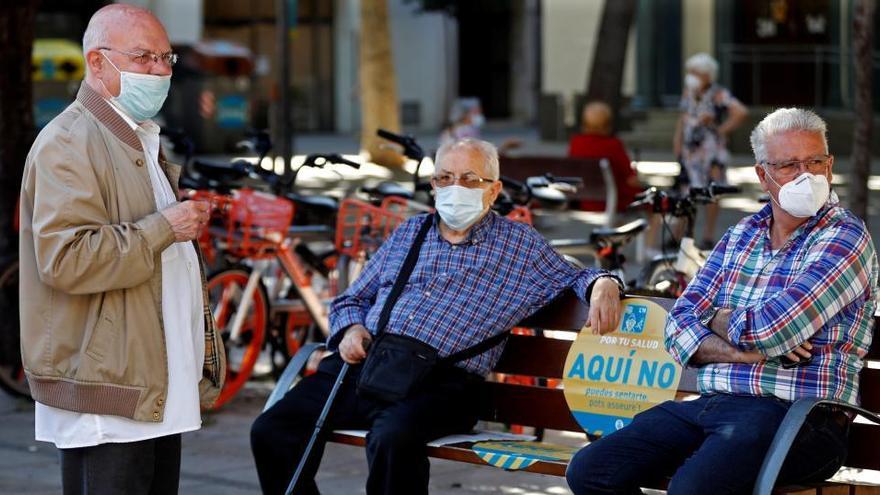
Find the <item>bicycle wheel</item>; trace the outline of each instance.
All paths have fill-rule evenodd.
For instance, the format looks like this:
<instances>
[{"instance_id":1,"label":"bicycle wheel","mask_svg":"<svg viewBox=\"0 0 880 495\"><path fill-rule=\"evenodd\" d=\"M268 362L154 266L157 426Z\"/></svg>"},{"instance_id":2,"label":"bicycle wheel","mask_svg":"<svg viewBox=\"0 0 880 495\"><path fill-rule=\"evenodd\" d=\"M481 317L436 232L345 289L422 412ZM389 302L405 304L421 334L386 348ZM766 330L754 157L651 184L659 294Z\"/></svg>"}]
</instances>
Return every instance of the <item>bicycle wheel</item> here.
<instances>
[{"instance_id":1,"label":"bicycle wheel","mask_svg":"<svg viewBox=\"0 0 880 495\"><path fill-rule=\"evenodd\" d=\"M648 266L648 272L645 278L646 282L644 288L647 290L662 296L675 297L679 297L683 292L688 282L683 273L677 271L666 263L658 263L653 265Z\"/></svg>"},{"instance_id":2,"label":"bicycle wheel","mask_svg":"<svg viewBox=\"0 0 880 495\"><path fill-rule=\"evenodd\" d=\"M31 398L21 359L20 341L19 310L19 261L15 259L8 263L0 274L0 314L3 318L0 322L0 387L8 393L17 397Z\"/></svg>"},{"instance_id":3,"label":"bicycle wheel","mask_svg":"<svg viewBox=\"0 0 880 495\"><path fill-rule=\"evenodd\" d=\"M265 338L269 312L267 292L261 281L251 297L250 305L237 338L233 339L231 334L233 322L242 301L242 297L250 275L250 269L238 267L217 272L208 279L208 288L216 326L224 341L227 360L227 371L225 383L217 400L212 409L216 410L232 399L250 377L261 352Z\"/></svg>"}]
</instances>

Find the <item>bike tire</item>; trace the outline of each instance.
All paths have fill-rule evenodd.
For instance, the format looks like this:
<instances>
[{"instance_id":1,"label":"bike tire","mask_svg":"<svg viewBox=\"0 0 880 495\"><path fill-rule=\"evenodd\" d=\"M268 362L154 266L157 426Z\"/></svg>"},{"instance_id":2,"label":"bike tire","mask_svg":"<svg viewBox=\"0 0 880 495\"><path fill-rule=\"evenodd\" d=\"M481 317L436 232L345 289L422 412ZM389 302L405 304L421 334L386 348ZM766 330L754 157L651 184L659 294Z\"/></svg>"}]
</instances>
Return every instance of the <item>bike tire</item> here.
<instances>
[{"instance_id":1,"label":"bike tire","mask_svg":"<svg viewBox=\"0 0 880 495\"><path fill-rule=\"evenodd\" d=\"M661 296L677 298L682 294L688 282L684 274L676 270L666 262L664 261L649 265L647 268L647 273L644 279L645 283L642 289Z\"/></svg>"},{"instance_id":2,"label":"bike tire","mask_svg":"<svg viewBox=\"0 0 880 495\"><path fill-rule=\"evenodd\" d=\"M223 337L227 360L227 370L225 383L216 402L210 409L217 410L230 401L241 389L253 373L254 367L262 351L267 332L269 317L269 302L266 289L261 280L254 292L247 315L237 341L231 342L229 327L234 320L235 313L251 272L247 267L236 267L223 270L211 275L208 280L208 288L216 327Z\"/></svg>"},{"instance_id":3,"label":"bike tire","mask_svg":"<svg viewBox=\"0 0 880 495\"><path fill-rule=\"evenodd\" d=\"M11 396L32 399L21 359L20 340L19 295L19 259L15 259L3 264L4 268L0 274L0 312L3 316L2 324L0 324L0 387Z\"/></svg>"}]
</instances>

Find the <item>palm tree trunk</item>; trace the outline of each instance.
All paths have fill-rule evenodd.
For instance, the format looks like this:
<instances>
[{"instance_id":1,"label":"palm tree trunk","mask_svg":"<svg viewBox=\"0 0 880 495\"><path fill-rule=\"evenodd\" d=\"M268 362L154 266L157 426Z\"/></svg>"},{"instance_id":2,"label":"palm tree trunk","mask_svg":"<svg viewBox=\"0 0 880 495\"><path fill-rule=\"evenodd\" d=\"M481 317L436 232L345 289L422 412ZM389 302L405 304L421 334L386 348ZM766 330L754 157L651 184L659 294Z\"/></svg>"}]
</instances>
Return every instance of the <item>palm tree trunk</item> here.
<instances>
[{"instance_id":1,"label":"palm tree trunk","mask_svg":"<svg viewBox=\"0 0 880 495\"><path fill-rule=\"evenodd\" d=\"M34 121L32 107L32 64L31 59L34 35L34 24L38 0L0 2L0 68L0 122L0 257L17 252L17 235L13 224L24 162L34 137Z\"/></svg>"},{"instance_id":2,"label":"palm tree trunk","mask_svg":"<svg viewBox=\"0 0 880 495\"><path fill-rule=\"evenodd\" d=\"M873 121L873 103L872 98L873 76L872 55L873 49L875 0L856 0L854 6L853 29L855 100L855 123L852 153L852 170L848 188L849 206L855 214L867 221L868 181L870 174L870 156Z\"/></svg>"},{"instance_id":3,"label":"palm tree trunk","mask_svg":"<svg viewBox=\"0 0 880 495\"><path fill-rule=\"evenodd\" d=\"M361 118L361 148L369 152L371 161L378 164L393 167L401 167L404 158L398 153L380 146L385 141L376 136L376 129L383 128L399 133L400 125L395 74L392 54L387 0L361 0L360 72Z\"/></svg>"},{"instance_id":4,"label":"palm tree trunk","mask_svg":"<svg viewBox=\"0 0 880 495\"><path fill-rule=\"evenodd\" d=\"M621 106L621 89L626 53L630 30L636 13L636 0L606 0L603 9L598 31L590 77L588 82L587 101L600 100L608 104L612 109L615 122Z\"/></svg>"}]
</instances>

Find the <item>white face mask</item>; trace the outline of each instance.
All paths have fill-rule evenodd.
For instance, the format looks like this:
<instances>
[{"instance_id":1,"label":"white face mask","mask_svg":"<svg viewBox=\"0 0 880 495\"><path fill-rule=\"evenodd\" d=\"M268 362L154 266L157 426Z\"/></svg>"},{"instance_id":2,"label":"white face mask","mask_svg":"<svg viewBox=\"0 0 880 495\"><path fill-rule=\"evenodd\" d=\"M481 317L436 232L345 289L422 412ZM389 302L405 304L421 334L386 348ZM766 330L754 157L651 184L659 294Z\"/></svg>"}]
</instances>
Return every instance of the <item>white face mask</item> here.
<instances>
[{"instance_id":1,"label":"white face mask","mask_svg":"<svg viewBox=\"0 0 880 495\"><path fill-rule=\"evenodd\" d=\"M162 76L137 73L119 70L108 57L104 55L106 60L120 73L120 94L111 99L121 108L136 122L143 122L155 116L161 108L168 94L171 76Z\"/></svg>"},{"instance_id":2,"label":"white face mask","mask_svg":"<svg viewBox=\"0 0 880 495\"><path fill-rule=\"evenodd\" d=\"M472 189L457 185L452 185L436 189L435 207L444 223L450 228L456 231L462 231L469 227L477 221L484 211L483 200L484 189L480 188Z\"/></svg>"},{"instance_id":3,"label":"white face mask","mask_svg":"<svg viewBox=\"0 0 880 495\"><path fill-rule=\"evenodd\" d=\"M478 128L482 127L485 123L485 118L482 113L478 113L480 114L476 114L472 115L471 119L471 123L474 127Z\"/></svg>"},{"instance_id":4,"label":"white face mask","mask_svg":"<svg viewBox=\"0 0 880 495\"><path fill-rule=\"evenodd\" d=\"M808 218L814 216L828 200L830 193L830 188L827 178L823 175L816 175L806 172L781 187L778 194L779 199L777 204L784 210L793 216L799 218ZM778 187L779 185L767 170L767 175Z\"/></svg>"},{"instance_id":5,"label":"white face mask","mask_svg":"<svg viewBox=\"0 0 880 495\"><path fill-rule=\"evenodd\" d=\"M702 85L702 80L697 76L693 74L689 73L685 76L684 81L685 87L692 92L700 89Z\"/></svg>"}]
</instances>

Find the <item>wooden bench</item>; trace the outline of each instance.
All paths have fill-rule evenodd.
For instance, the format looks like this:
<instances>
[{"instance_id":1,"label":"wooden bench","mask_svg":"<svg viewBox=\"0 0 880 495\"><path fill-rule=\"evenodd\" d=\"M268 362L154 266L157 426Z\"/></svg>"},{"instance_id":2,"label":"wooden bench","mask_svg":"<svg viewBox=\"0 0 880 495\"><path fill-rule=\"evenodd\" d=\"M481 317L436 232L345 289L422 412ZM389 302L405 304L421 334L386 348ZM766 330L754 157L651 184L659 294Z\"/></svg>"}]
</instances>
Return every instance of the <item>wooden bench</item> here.
<instances>
[{"instance_id":1,"label":"wooden bench","mask_svg":"<svg viewBox=\"0 0 880 495\"><path fill-rule=\"evenodd\" d=\"M575 193L571 195L572 201L592 201L604 206L604 225L611 226L617 211L617 188L609 161L605 159L593 159L558 157L522 156L513 157L507 156L500 156L500 172L506 176L523 182L529 177L542 175L549 173L558 176L580 177L583 181L583 186Z\"/></svg>"},{"instance_id":2,"label":"wooden bench","mask_svg":"<svg viewBox=\"0 0 880 495\"><path fill-rule=\"evenodd\" d=\"M539 430L557 430L583 433L582 429L572 416L561 389L517 384L489 380L484 384L486 400L479 419L491 422L531 426ZM571 341L543 336L539 330L534 336L511 335L495 371L500 373L549 379L561 379ZM806 414L817 402L805 400L796 403L786 417L765 460L764 479L756 482L756 487L763 483L760 494L822 495L839 494L880 495L880 487L830 483L809 487L772 487L783 459ZM583 327L587 317L587 308L571 292L567 292L521 324L536 329L577 332ZM845 467L880 470L880 426L858 422L851 427L849 453ZM866 366L861 375L862 412L880 424L880 417L873 414L880 411L880 369ZM283 396L303 369L311 353L323 349L323 344L309 344L300 350L289 365L266 403L266 409ZM436 458L482 465L486 465L471 448L472 443L464 443L428 448L428 455ZM568 462L542 460L522 470L547 475L564 476ZM683 375L677 394L678 400L696 393L696 372L689 368ZM356 446L365 446L364 437L334 432L329 441ZM672 306L674 299L646 298L669 310ZM880 365L880 353L872 351L867 360ZM667 480L657 480L650 488L665 488ZM777 470L769 469L775 461Z\"/></svg>"}]
</instances>

